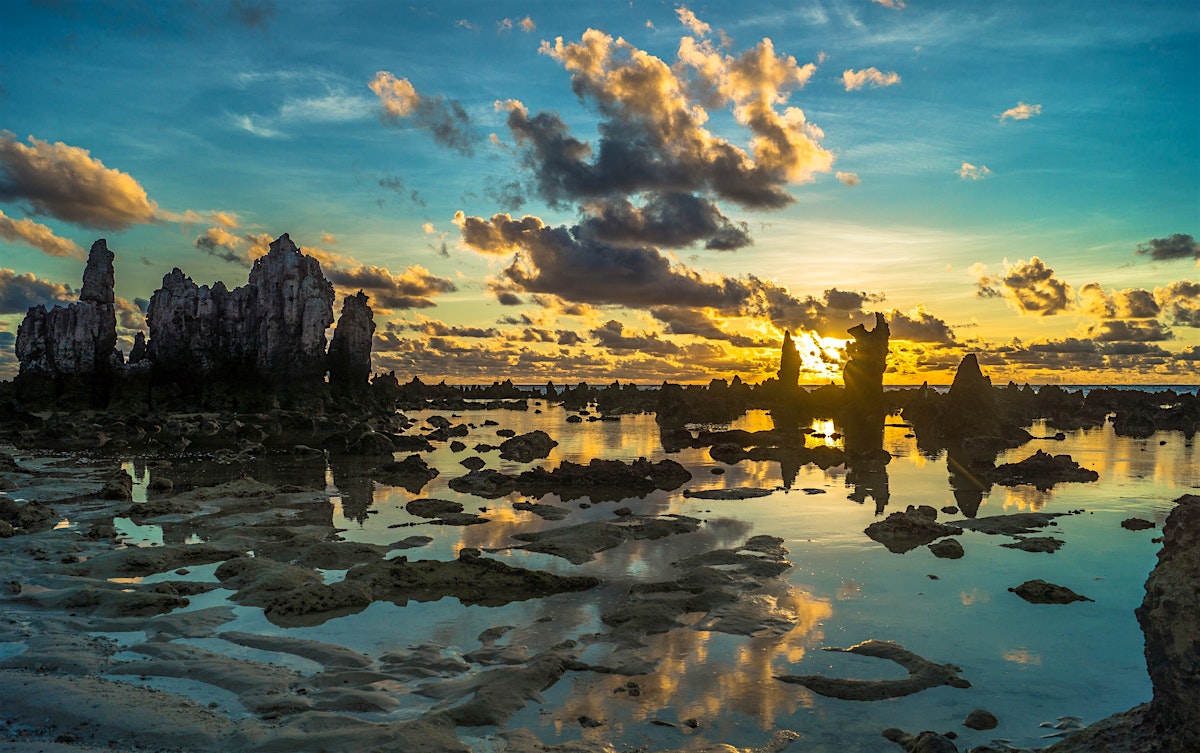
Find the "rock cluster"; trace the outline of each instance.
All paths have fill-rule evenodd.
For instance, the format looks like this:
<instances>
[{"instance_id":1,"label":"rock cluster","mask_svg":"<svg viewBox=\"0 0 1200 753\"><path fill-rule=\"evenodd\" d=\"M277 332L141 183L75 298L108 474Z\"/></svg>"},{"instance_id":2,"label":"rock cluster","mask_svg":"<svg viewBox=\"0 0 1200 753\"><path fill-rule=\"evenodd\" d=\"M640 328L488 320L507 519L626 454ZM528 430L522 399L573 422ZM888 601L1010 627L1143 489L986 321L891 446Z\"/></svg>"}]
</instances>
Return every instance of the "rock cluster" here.
<instances>
[{"instance_id":1,"label":"rock cluster","mask_svg":"<svg viewBox=\"0 0 1200 753\"><path fill-rule=\"evenodd\" d=\"M288 382L323 378L326 370L325 330L333 321L333 287L324 277L316 260L301 253L286 233L271 244L269 253L255 262L247 285L229 291L221 281L211 287L199 286L177 268L164 277L162 287L152 295L147 315L150 336L148 348L156 373L170 377L183 375L252 377L259 380Z\"/></svg>"},{"instance_id":2,"label":"rock cluster","mask_svg":"<svg viewBox=\"0 0 1200 753\"><path fill-rule=\"evenodd\" d=\"M116 347L116 327L113 262L114 254L107 247L105 239L99 239L92 245L83 277L83 284L78 302L48 310L42 305L31 307L18 329L15 348L20 367L18 382L28 388L53 384L56 393L62 391L68 381L96 382L103 388L108 374L122 362Z\"/></svg>"},{"instance_id":3,"label":"rock cluster","mask_svg":"<svg viewBox=\"0 0 1200 753\"><path fill-rule=\"evenodd\" d=\"M207 392L227 387L236 393L309 390L323 384L327 370L335 390L344 394L365 391L370 374L373 318L365 293L348 296L327 355L325 332L333 322L334 291L316 259L303 254L286 233L271 243L269 252L255 262L246 285L229 290L222 282L200 286L176 267L164 277L162 287L152 295L146 316L150 339L138 332L127 366L117 348L113 255L103 238L95 242L89 255L79 301L64 307L32 307L19 328L15 349L21 368L17 383L20 396L30 402L46 402L87 394L96 407L106 407L111 397L136 391L121 386L144 383L148 372L153 385L181 385L191 392Z\"/></svg>"}]
</instances>

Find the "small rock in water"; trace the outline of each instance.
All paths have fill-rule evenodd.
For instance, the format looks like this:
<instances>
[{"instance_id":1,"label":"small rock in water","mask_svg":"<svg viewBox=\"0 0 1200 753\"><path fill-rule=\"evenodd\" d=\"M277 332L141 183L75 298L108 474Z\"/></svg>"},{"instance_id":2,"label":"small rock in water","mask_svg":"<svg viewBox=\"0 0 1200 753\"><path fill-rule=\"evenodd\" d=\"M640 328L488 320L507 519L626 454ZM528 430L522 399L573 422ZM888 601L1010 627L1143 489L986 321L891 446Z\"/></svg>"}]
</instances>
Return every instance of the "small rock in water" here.
<instances>
[{"instance_id":1,"label":"small rock in water","mask_svg":"<svg viewBox=\"0 0 1200 753\"><path fill-rule=\"evenodd\" d=\"M1151 521L1134 517L1132 517L1122 521L1121 527L1127 530L1135 531L1151 529L1155 527L1155 524Z\"/></svg>"},{"instance_id":2,"label":"small rock in water","mask_svg":"<svg viewBox=\"0 0 1200 753\"><path fill-rule=\"evenodd\" d=\"M966 727L977 730L988 730L995 729L999 723L997 717L990 712L984 709L975 709L968 714L963 723Z\"/></svg>"},{"instance_id":3,"label":"small rock in water","mask_svg":"<svg viewBox=\"0 0 1200 753\"><path fill-rule=\"evenodd\" d=\"M1093 602L1090 598L1080 595L1068 588L1054 584L1038 579L1034 579L1021 584L1015 588L1008 589L1028 602L1039 604L1067 604L1077 601L1084 601Z\"/></svg>"}]
</instances>

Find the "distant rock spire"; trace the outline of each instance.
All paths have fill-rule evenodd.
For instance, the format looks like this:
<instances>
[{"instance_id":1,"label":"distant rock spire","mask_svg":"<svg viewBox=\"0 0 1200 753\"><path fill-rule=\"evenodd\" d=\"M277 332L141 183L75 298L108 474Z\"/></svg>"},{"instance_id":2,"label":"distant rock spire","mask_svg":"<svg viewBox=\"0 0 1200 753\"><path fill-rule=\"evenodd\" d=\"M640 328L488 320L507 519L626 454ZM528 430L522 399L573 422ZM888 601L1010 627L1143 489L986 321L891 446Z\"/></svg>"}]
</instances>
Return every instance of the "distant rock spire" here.
<instances>
[{"instance_id":1,"label":"distant rock spire","mask_svg":"<svg viewBox=\"0 0 1200 753\"><path fill-rule=\"evenodd\" d=\"M887 364L890 331L883 313L875 313L875 329L868 331L862 323L847 331L855 340L847 345L848 360L844 367L843 376L849 410L867 414L882 414L884 410L882 383Z\"/></svg>"},{"instance_id":2,"label":"distant rock spire","mask_svg":"<svg viewBox=\"0 0 1200 753\"><path fill-rule=\"evenodd\" d=\"M371 371L372 336L376 328L366 294L360 290L357 294L346 296L328 352L329 384L336 390L353 391L367 386Z\"/></svg>"},{"instance_id":3,"label":"distant rock spire","mask_svg":"<svg viewBox=\"0 0 1200 753\"><path fill-rule=\"evenodd\" d=\"M784 340L781 348L780 363L778 371L778 379L781 385L788 388L796 387L798 383L800 367L800 357L797 349L793 342L790 331L785 330Z\"/></svg>"}]
</instances>

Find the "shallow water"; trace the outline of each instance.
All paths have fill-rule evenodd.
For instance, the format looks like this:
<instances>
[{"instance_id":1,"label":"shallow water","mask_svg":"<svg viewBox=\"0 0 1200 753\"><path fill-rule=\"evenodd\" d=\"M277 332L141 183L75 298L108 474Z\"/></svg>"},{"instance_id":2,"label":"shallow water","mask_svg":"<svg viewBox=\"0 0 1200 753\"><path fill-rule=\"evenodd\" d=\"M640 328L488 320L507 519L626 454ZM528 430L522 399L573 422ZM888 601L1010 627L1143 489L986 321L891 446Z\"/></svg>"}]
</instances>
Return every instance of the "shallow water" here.
<instances>
[{"instance_id":1,"label":"shallow water","mask_svg":"<svg viewBox=\"0 0 1200 753\"><path fill-rule=\"evenodd\" d=\"M1091 722L1149 699L1151 690L1134 613L1159 547L1153 542L1175 498L1200 488L1200 462L1195 445L1176 432L1142 440L1116 437L1110 426L1068 433L1065 441L1037 440L1001 456L998 462L1023 459L1037 449L1066 454L1101 475L1095 484L1061 484L1047 493L1028 487L994 487L982 497L978 516L1024 511L1083 511L1044 531L1067 542L1058 553L1044 554L1001 548L1012 539L967 531L959 538L967 553L961 560L937 559L924 547L897 556L862 533L880 515L922 503L938 508L958 504L944 454L923 454L901 424L885 428L884 447L895 456L886 472L855 484L843 468L802 467L788 480L777 462L715 463L704 448L664 454L653 416L624 416L621 421L567 424L561 408L542 406L544 412L468 411L450 420L476 424L459 454L442 445L424 457L441 474L418 493L363 480L360 467L288 465L272 483L324 476L344 539L385 544L416 534L434 537L426 547L394 552L412 559L450 559L463 547L497 548L516 544L511 534L609 518L623 505L640 514L679 513L706 521L696 533L619 545L581 567L548 555L506 549L489 554L521 566L603 578L599 589L492 608L463 606L454 598L400 607L386 602L312 628L283 629L267 623L259 609L237 607L238 619L223 629L290 635L338 643L372 655L433 642L454 653L477 649L479 632L496 625L517 625L506 641L536 650L605 630L598 618L602 604L620 598L631 582L672 578L671 563L694 552L737 545L753 534L780 536L790 553L788 608L797 615L797 628L780 637L744 637L684 628L649 639L664 660L655 673L635 678L571 672L516 716L508 726L532 728L547 743L587 737L634 745L683 747L689 740L761 745L775 728L795 729L804 736L792 751L876 751L888 746L878 734L886 727L958 731L960 749L1004 739L1016 746L1045 746L1043 722L1074 715ZM566 520L550 522L511 507L522 495L492 501L456 493L447 486L477 441L498 445L501 427L521 433L542 428L560 443L545 460L520 465L484 452L489 467L509 472L595 458L673 458L695 474L687 489L752 486L777 489L767 497L740 501L686 499L681 489L618 502L562 501L550 494L539 501L570 509ZM778 674L818 674L862 678L902 677L905 671L886 661L819 650L869 639L892 640L933 661L958 665L971 688L940 687L891 701L857 702L827 698L773 679ZM417 497L451 498L491 519L488 524L463 528L430 524L405 512L404 504ZM1063 606L1028 604L1007 590L1034 577L1064 585L1095 600ZM409 718L429 709L435 702L398 686L403 705L386 718ZM980 733L960 726L969 710L986 707L1001 720L998 729ZM130 523L121 529L133 543L161 542L162 530ZM732 428L770 429L770 416L751 411ZM1125 531L1119 521L1134 516L1155 520L1158 529ZM496 749L480 729L463 731L482 751ZM228 591L195 598L192 609L220 603ZM131 462L140 495L153 473ZM576 721L584 715L606 722L586 731ZM584 660L602 657L602 644L588 647ZM641 694L613 691L635 679ZM819 421L813 428L829 435L838 427ZM419 421L445 411L409 413ZM1054 434L1044 426L1033 426L1033 435Z\"/></svg>"}]
</instances>

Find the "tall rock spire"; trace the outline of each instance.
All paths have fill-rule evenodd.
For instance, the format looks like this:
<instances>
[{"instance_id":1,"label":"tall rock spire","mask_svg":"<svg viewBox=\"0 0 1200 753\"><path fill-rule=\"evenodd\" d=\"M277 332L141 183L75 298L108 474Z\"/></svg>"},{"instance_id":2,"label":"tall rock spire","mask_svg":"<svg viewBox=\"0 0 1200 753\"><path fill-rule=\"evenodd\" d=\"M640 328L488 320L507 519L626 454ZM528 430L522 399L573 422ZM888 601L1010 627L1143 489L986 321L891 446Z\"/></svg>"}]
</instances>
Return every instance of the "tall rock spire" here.
<instances>
[{"instance_id":1,"label":"tall rock spire","mask_svg":"<svg viewBox=\"0 0 1200 753\"><path fill-rule=\"evenodd\" d=\"M789 331L785 330L784 340L781 348L780 363L778 371L778 379L781 385L786 388L795 388L798 384L800 365L800 356Z\"/></svg>"}]
</instances>

